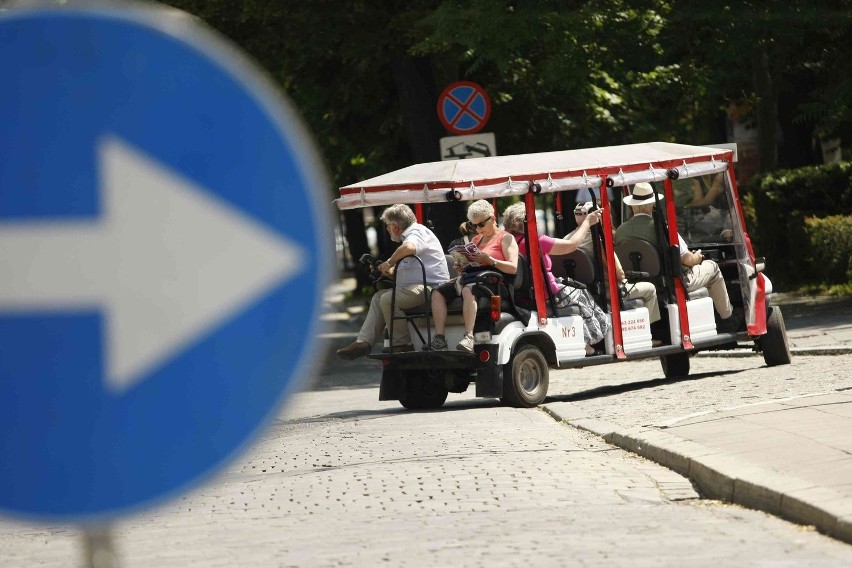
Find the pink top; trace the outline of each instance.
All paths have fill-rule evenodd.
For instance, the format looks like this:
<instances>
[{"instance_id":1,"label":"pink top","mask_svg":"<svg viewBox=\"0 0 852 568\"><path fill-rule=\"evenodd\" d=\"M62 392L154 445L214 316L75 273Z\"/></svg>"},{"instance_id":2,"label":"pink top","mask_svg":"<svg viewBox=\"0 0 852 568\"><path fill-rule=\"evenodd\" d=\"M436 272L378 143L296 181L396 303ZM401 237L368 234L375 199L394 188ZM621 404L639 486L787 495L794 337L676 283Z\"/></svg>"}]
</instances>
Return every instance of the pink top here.
<instances>
[{"instance_id":1,"label":"pink top","mask_svg":"<svg viewBox=\"0 0 852 568\"><path fill-rule=\"evenodd\" d=\"M503 238L508 233L501 229L496 229L494 235L484 247L479 244L483 235L478 235L473 238L473 242L477 245L481 252L487 253L492 259L507 261L503 252L502 245Z\"/></svg>"},{"instance_id":2,"label":"pink top","mask_svg":"<svg viewBox=\"0 0 852 568\"><path fill-rule=\"evenodd\" d=\"M546 272L549 285L551 289L554 293L558 292L560 287L556 281L551 271L552 267L552 262L550 257L550 253L555 243L555 238L545 235L539 235L539 247L542 254L544 267ZM520 254L528 259L528 254L525 239L522 235L515 235L515 239L518 245Z\"/></svg>"}]
</instances>

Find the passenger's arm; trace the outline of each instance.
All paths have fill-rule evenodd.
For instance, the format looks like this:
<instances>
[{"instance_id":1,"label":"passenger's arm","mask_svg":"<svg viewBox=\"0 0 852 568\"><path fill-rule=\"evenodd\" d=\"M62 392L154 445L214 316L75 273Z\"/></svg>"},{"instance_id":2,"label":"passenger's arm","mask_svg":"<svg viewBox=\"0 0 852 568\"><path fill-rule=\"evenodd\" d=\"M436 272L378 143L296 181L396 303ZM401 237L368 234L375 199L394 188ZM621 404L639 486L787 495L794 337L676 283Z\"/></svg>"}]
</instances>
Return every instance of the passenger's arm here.
<instances>
[{"instance_id":1,"label":"passenger's arm","mask_svg":"<svg viewBox=\"0 0 852 568\"><path fill-rule=\"evenodd\" d=\"M703 263L703 255L700 250L695 252L689 251L686 252L681 255L681 263L685 266L690 267Z\"/></svg>"},{"instance_id":2,"label":"passenger's arm","mask_svg":"<svg viewBox=\"0 0 852 568\"><path fill-rule=\"evenodd\" d=\"M600 220L600 209L588 214L571 237L567 239L555 239L553 248L550 252L551 255L558 255L570 253L577 249L584 239L592 225L597 224Z\"/></svg>"},{"instance_id":3,"label":"passenger's arm","mask_svg":"<svg viewBox=\"0 0 852 568\"><path fill-rule=\"evenodd\" d=\"M571 237L570 239L555 238L554 241L553 246L550 252L551 255L561 255L570 253L577 249L582 239L575 243L575 237L577 233Z\"/></svg>"},{"instance_id":4,"label":"passenger's arm","mask_svg":"<svg viewBox=\"0 0 852 568\"><path fill-rule=\"evenodd\" d=\"M403 241L400 245L387 260L379 265L378 268L385 276L391 276L395 268L396 264L404 258L416 254L416 245L409 241Z\"/></svg>"},{"instance_id":5,"label":"passenger's arm","mask_svg":"<svg viewBox=\"0 0 852 568\"><path fill-rule=\"evenodd\" d=\"M626 276L622 266L619 259L617 255L614 254L613 257L615 265L616 271L616 277L619 282L623 282L626 280Z\"/></svg>"}]
</instances>

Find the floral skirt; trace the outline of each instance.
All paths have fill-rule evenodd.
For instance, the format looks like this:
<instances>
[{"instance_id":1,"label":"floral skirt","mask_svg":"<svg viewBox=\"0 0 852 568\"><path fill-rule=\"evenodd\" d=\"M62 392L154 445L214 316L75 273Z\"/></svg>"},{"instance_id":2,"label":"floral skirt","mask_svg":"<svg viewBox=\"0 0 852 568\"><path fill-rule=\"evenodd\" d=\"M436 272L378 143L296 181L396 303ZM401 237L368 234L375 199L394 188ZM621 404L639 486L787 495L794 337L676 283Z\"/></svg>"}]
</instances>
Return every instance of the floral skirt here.
<instances>
[{"instance_id":1,"label":"floral skirt","mask_svg":"<svg viewBox=\"0 0 852 568\"><path fill-rule=\"evenodd\" d=\"M585 342L590 345L596 344L602 340L610 327L605 313L597 304L587 290L577 288L573 289L565 287L560 293L567 293L567 304L578 306L584 323L583 328Z\"/></svg>"}]
</instances>

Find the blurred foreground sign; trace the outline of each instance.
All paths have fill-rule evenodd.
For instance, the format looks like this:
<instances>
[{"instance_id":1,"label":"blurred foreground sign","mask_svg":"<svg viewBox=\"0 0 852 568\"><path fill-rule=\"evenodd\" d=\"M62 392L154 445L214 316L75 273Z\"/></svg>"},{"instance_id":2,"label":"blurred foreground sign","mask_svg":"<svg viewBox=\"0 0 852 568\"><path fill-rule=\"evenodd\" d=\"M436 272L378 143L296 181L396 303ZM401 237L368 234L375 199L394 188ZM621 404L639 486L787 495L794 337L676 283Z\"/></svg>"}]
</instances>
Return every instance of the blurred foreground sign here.
<instances>
[{"instance_id":1,"label":"blurred foreground sign","mask_svg":"<svg viewBox=\"0 0 852 568\"><path fill-rule=\"evenodd\" d=\"M120 9L88 3L86 8L18 9L0 12L0 119L0 443L0 510L20 516L61 520L103 520L180 491L214 471L242 448L314 363L317 349L313 345L327 272L323 256L329 224L314 198L328 187L308 139L289 107L238 52L180 12L164 8Z\"/></svg>"}]
</instances>

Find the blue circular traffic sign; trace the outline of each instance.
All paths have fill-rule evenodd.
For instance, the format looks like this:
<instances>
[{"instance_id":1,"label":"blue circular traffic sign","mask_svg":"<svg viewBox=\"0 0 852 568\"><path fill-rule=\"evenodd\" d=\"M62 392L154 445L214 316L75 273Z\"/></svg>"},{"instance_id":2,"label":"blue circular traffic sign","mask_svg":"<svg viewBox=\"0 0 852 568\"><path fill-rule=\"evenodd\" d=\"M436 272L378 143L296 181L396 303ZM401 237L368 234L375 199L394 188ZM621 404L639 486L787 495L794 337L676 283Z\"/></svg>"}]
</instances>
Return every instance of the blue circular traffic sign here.
<instances>
[{"instance_id":1,"label":"blue circular traffic sign","mask_svg":"<svg viewBox=\"0 0 852 568\"><path fill-rule=\"evenodd\" d=\"M439 118L446 129L454 134L460 135L476 133L484 127L490 117L491 109L490 99L484 89L478 84L468 81L461 81L452 84L445 88L438 99L437 109Z\"/></svg>"},{"instance_id":2,"label":"blue circular traffic sign","mask_svg":"<svg viewBox=\"0 0 852 568\"><path fill-rule=\"evenodd\" d=\"M0 231L0 262L5 266L0 298L0 510L19 516L81 521L110 518L177 493L211 474L244 447L316 362L321 302L330 267L326 258L328 223L321 199L328 186L311 141L288 104L244 56L186 14L165 8L112 8L100 7L7 10L0 15L0 52L15 56L0 58Z\"/></svg>"}]
</instances>

